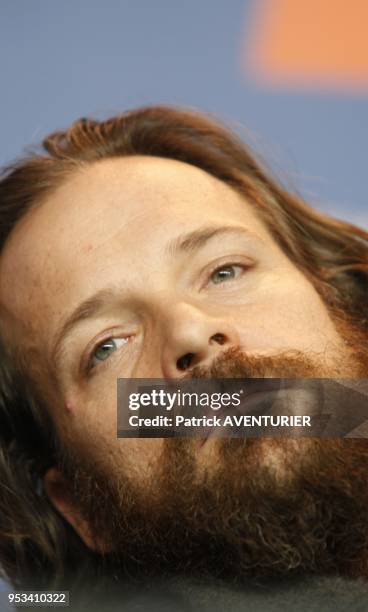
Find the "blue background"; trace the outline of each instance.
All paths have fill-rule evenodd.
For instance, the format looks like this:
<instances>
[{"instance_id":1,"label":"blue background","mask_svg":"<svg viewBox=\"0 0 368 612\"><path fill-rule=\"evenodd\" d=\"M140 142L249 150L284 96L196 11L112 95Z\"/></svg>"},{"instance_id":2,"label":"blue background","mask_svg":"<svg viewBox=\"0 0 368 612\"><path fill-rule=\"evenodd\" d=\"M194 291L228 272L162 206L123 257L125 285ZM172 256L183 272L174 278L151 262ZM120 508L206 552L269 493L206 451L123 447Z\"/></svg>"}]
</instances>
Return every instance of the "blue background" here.
<instances>
[{"instance_id":1,"label":"blue background","mask_svg":"<svg viewBox=\"0 0 368 612\"><path fill-rule=\"evenodd\" d=\"M1 166L19 155L26 145L36 144L49 132L66 126L78 117L90 114L101 118L132 107L156 103L188 105L213 113L233 127L268 160L288 185L302 192L307 199L328 212L368 226L367 188L366 184L368 128L367 119L367 98L362 94L311 91L307 93L257 85L241 68L241 55L245 40L252 31L254 6L259 0L72 0L1 0L0 9L1 92L0 161Z\"/></svg>"},{"instance_id":2,"label":"blue background","mask_svg":"<svg viewBox=\"0 0 368 612\"><path fill-rule=\"evenodd\" d=\"M241 55L245 40L252 32L255 0L0 0L1 107L0 118L0 165L7 163L22 152L27 145L36 144L49 132L66 126L78 117L92 114L100 118L137 106L158 103L186 105L214 113L236 130L267 159L286 184L299 191L316 206L330 213L368 227L367 184L367 146L368 140L367 97L362 94L292 91L257 85L242 69Z\"/></svg>"}]
</instances>

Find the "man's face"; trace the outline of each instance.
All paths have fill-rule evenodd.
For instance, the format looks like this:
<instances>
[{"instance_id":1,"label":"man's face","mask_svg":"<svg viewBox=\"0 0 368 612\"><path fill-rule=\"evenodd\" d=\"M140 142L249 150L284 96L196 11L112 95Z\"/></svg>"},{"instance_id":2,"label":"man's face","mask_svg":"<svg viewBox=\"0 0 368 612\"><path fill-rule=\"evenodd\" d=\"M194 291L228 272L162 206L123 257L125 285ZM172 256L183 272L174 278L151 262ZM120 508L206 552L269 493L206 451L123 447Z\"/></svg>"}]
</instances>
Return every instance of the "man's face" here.
<instances>
[{"instance_id":1,"label":"man's face","mask_svg":"<svg viewBox=\"0 0 368 612\"><path fill-rule=\"evenodd\" d=\"M30 369L44 392L62 440L85 462L91 461L114 481L124 472L133 475L142 490L158 468L163 440L122 440L116 438L116 381L117 377L168 378L187 376L195 366L209 368L215 359L234 351L257 363L269 363L264 375L288 376L288 361L281 356L291 354L303 357L298 374L313 375L356 375L353 360L314 287L281 250L255 212L254 207L225 183L192 166L177 161L148 157L107 159L79 170L54 193L22 219L11 235L1 259L0 278L3 329L8 340L29 355ZM211 444L195 450L197 464L210 467ZM264 463L275 461L275 447L269 444L269 460L263 452Z\"/></svg>"}]
</instances>

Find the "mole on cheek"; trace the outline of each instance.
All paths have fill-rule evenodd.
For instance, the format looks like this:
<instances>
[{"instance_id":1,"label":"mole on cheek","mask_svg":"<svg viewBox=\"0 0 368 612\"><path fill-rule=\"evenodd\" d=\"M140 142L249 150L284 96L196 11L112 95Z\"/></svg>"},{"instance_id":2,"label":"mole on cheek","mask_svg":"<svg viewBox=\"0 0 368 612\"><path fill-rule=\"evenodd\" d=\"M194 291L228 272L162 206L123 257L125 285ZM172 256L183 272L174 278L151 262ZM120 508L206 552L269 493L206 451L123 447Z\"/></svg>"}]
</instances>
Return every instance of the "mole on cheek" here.
<instances>
[{"instance_id":1,"label":"mole on cheek","mask_svg":"<svg viewBox=\"0 0 368 612\"><path fill-rule=\"evenodd\" d=\"M65 408L66 412L70 413L74 412L75 408L75 404L70 401L66 401L65 404Z\"/></svg>"}]
</instances>

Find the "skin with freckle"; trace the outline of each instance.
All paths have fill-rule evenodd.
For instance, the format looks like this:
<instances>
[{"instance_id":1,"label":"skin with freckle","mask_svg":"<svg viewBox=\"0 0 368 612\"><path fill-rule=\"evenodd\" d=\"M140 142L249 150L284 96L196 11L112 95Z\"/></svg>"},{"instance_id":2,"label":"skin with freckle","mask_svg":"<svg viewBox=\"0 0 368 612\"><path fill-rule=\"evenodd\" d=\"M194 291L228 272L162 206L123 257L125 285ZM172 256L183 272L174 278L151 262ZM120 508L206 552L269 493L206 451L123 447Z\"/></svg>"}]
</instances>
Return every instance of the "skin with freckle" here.
<instances>
[{"instance_id":1,"label":"skin with freckle","mask_svg":"<svg viewBox=\"0 0 368 612\"><path fill-rule=\"evenodd\" d=\"M301 572L367 575L368 524L364 518L368 501L368 487L361 487L368 469L368 448L364 440L270 439L210 439L203 445L191 439L118 439L116 435L116 382L118 378L367 378L368 370L367 335L332 297L334 290L322 279L311 281L311 273L297 264L265 222L255 200L198 167L182 161L141 154L81 163L17 221L6 241L0 259L0 329L3 339L27 365L27 376L55 445L53 458L39 470L43 485L42 502L62 519L73 553L80 545L99 576L101 562L113 576L163 576L174 574L220 577L243 583L251 576L283 576ZM69 567L79 568L80 557L75 556Z\"/></svg>"},{"instance_id":2,"label":"skin with freckle","mask_svg":"<svg viewBox=\"0 0 368 612\"><path fill-rule=\"evenodd\" d=\"M0 291L3 305L5 332L33 356L30 366L47 396L61 435L68 439L77 436L82 453L95 429L99 432L99 440L109 444L110 452L100 458L104 463L112 456L122 458L131 469L139 467L141 478L147 474L162 444L159 440L125 440L126 452L121 452L122 444L115 440L116 380L118 376L149 378L181 375L176 366L178 358L188 352L196 353L202 364L209 363L217 353L232 346L242 346L251 355L271 355L290 350L313 354L329 368L340 362L337 358L346 348L320 297L303 274L297 270L273 239L250 205L230 187L199 169L173 160L134 157L102 161L78 172L41 205L23 217L10 236L0 262ZM58 363L53 360L53 342L66 317L84 300L107 286L114 292L94 316L82 320L64 342ZM207 226L235 228L233 234L218 235L195 252L181 253L173 259L167 251L168 240L203 227L205 218ZM93 341L95 345L111 336L128 338L129 342L87 376L80 369ZM210 278L212 267L237 263L236 280L216 285ZM64 401L74 404L76 416L72 430L65 421ZM219 332L225 335L226 344L208 343L208 338ZM341 362L342 374L350 371L348 363ZM93 442L94 451L99 457L101 453ZM49 244L53 244L52 257L49 252ZM47 231L48 243L42 239Z\"/></svg>"}]
</instances>

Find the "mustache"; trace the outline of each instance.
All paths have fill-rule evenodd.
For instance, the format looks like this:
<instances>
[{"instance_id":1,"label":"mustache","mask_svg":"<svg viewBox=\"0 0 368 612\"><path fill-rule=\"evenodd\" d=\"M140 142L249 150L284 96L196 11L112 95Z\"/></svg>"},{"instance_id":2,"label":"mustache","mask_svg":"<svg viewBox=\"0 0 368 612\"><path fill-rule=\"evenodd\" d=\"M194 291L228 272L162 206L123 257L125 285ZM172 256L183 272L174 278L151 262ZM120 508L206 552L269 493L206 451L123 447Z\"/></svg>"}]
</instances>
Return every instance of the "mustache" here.
<instances>
[{"instance_id":1,"label":"mustache","mask_svg":"<svg viewBox=\"0 0 368 612\"><path fill-rule=\"evenodd\" d=\"M263 355L249 355L240 347L231 347L217 355L209 365L198 365L193 367L183 378L183 380L199 379L234 378L296 378L319 377L323 372L323 365L300 351L294 350L284 351L276 355L269 356Z\"/></svg>"}]
</instances>

